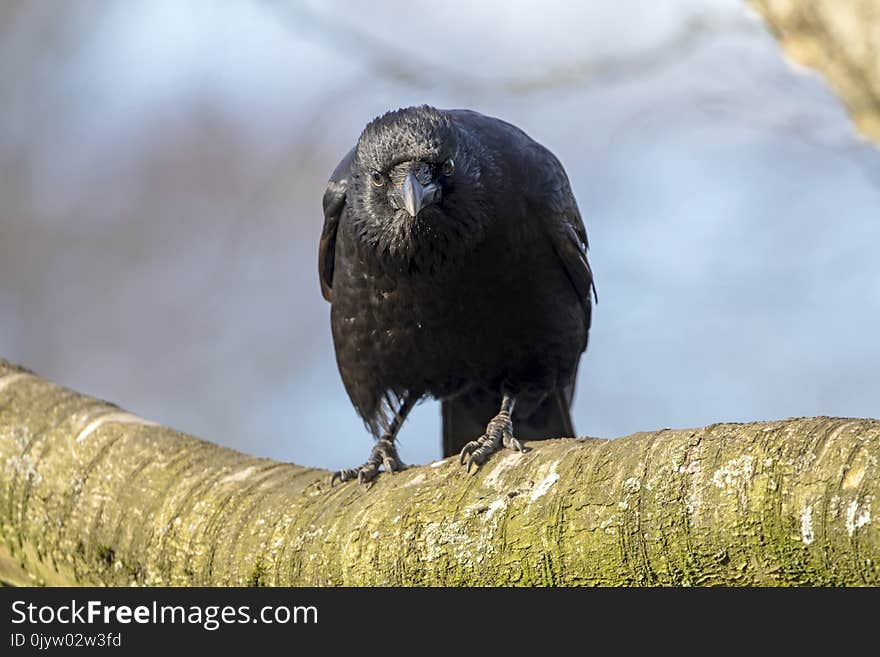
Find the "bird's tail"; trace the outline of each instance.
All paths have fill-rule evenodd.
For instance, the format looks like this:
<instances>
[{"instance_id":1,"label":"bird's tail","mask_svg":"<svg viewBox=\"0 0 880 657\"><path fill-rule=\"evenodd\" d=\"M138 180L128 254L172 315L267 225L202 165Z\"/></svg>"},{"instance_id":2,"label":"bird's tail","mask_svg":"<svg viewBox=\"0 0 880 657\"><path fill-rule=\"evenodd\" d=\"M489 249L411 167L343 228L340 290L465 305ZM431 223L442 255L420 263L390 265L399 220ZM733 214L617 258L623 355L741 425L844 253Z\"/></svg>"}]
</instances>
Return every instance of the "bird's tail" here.
<instances>
[{"instance_id":1,"label":"bird's tail","mask_svg":"<svg viewBox=\"0 0 880 657\"><path fill-rule=\"evenodd\" d=\"M466 443L482 435L485 431L488 422L498 413L500 406L500 398L483 397L477 398L467 396L441 401L443 452L444 457L457 455ZM559 388L546 397L542 403L525 417L519 417L515 408L513 419L515 436L521 441L529 441L560 437L574 437L574 430L570 413L570 403L572 390Z\"/></svg>"}]
</instances>

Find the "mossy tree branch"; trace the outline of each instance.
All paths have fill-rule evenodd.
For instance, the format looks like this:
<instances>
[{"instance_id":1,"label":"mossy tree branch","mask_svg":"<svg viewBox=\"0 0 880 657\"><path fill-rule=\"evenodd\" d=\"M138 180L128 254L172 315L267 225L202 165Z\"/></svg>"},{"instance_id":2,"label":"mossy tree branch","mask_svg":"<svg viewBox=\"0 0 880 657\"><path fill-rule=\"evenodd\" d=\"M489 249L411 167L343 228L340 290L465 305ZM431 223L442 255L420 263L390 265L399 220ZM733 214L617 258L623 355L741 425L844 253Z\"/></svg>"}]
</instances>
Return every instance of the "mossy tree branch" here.
<instances>
[{"instance_id":1,"label":"mossy tree branch","mask_svg":"<svg viewBox=\"0 0 880 657\"><path fill-rule=\"evenodd\" d=\"M562 439L536 444L531 452L498 454L477 475L469 476L451 459L384 477L369 489L352 483L329 488L327 472L247 456L147 422L113 406L63 388L0 360L0 580L15 584L329 585L658 584L880 584L880 526L877 516L880 421L818 418L641 433L615 440Z\"/></svg>"}]
</instances>

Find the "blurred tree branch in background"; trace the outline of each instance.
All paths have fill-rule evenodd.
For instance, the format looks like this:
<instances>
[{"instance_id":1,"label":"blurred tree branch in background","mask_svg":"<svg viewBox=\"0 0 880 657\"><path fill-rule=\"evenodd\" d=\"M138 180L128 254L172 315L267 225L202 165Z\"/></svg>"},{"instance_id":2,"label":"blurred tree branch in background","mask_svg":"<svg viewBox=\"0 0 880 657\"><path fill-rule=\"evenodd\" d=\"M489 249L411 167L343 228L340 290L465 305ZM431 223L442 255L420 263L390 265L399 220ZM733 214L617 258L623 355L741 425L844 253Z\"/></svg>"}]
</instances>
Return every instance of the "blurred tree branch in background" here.
<instances>
[{"instance_id":1,"label":"blurred tree branch in background","mask_svg":"<svg viewBox=\"0 0 880 657\"><path fill-rule=\"evenodd\" d=\"M880 494L880 422L873 419L812 418L638 433L618 440L564 439L543 441L527 453L500 454L471 476L453 458L381 478L369 488L353 482L330 488L327 472L244 455L148 422L105 402L70 391L0 359L0 583L74 585L798 585L880 585L880 529L875 502Z\"/></svg>"},{"instance_id":2,"label":"blurred tree branch in background","mask_svg":"<svg viewBox=\"0 0 880 657\"><path fill-rule=\"evenodd\" d=\"M706 13L690 17L668 36L656 43L642 49L615 55L595 56L554 65L537 76L485 77L475 76L472 71L448 67L435 58L428 59L410 49L403 49L348 22L342 16L313 11L300 4L285 2L267 2L282 22L306 38L316 39L338 50L346 51L365 63L370 73L390 81L417 89L443 88L444 92L474 97L524 96L549 91L623 82L655 73L693 53L715 36L753 33L752 23L744 16L733 14Z\"/></svg>"},{"instance_id":3,"label":"blurred tree branch in background","mask_svg":"<svg viewBox=\"0 0 880 657\"><path fill-rule=\"evenodd\" d=\"M859 131L873 141L880 143L880 0L749 0L750 4L763 16L785 52L795 62L818 70L825 76L846 105Z\"/></svg>"}]
</instances>

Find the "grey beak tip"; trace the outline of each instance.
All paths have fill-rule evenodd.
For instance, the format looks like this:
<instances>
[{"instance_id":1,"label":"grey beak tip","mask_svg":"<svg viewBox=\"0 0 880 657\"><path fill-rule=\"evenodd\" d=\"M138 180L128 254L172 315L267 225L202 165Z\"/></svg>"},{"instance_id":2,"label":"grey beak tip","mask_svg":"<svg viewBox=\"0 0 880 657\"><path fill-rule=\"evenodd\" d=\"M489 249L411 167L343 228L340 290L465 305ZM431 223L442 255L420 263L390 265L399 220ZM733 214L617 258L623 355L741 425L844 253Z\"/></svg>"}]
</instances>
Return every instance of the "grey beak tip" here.
<instances>
[{"instance_id":1,"label":"grey beak tip","mask_svg":"<svg viewBox=\"0 0 880 657\"><path fill-rule=\"evenodd\" d=\"M424 192L423 188L413 173L409 173L406 177L403 184L402 194L405 208L408 214L412 217L415 218L423 206Z\"/></svg>"}]
</instances>

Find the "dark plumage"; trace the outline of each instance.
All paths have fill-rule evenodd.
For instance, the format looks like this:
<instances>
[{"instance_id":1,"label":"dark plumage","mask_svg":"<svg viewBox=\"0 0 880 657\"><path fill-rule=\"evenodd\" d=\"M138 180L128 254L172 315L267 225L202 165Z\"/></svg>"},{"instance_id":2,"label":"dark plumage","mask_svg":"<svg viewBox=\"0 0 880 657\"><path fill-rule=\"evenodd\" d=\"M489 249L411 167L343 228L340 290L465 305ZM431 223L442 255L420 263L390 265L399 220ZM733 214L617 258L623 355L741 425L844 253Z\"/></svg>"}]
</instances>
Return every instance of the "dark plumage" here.
<instances>
[{"instance_id":1,"label":"dark plumage","mask_svg":"<svg viewBox=\"0 0 880 657\"><path fill-rule=\"evenodd\" d=\"M442 400L444 456L461 451L463 461L482 463L501 445L522 449L512 430L515 423L518 437L527 440L574 434L569 411L579 359L586 347L591 317L592 274L587 259L587 236L564 169L554 155L511 124L467 110L440 110L424 106L391 111L371 122L331 176L323 198L325 221L319 249L319 271L323 296L332 303L331 324L340 374L354 406L378 441L365 465L337 473L333 478L371 480L381 464L389 471L401 468L393 441L411 406L427 395Z\"/></svg>"}]
</instances>

